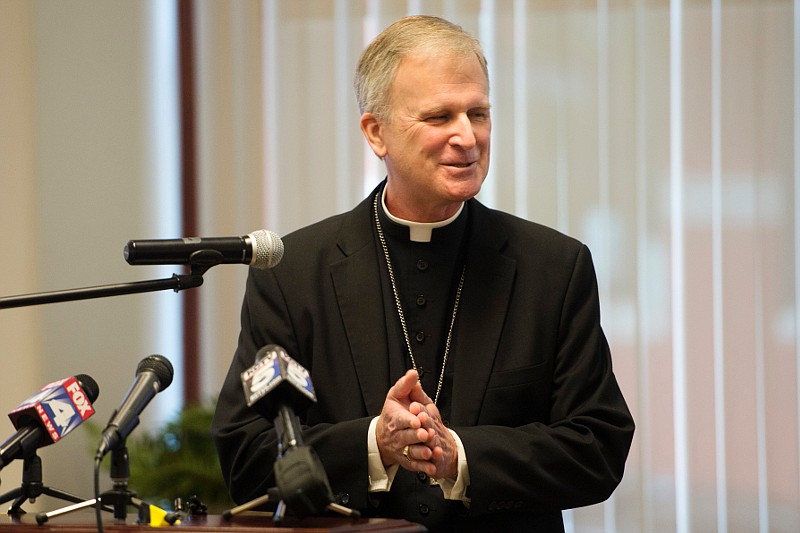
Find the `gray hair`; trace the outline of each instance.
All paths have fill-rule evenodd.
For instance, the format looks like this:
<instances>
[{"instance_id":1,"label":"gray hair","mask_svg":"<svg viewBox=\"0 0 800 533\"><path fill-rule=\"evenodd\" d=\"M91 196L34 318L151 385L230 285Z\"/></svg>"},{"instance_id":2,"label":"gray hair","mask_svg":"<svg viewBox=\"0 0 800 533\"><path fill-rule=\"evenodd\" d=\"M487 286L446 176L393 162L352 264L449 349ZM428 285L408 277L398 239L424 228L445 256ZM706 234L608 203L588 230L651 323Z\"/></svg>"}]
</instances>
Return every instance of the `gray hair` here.
<instances>
[{"instance_id":1,"label":"gray hair","mask_svg":"<svg viewBox=\"0 0 800 533\"><path fill-rule=\"evenodd\" d=\"M356 68L354 86L359 109L362 114L368 112L375 114L379 118L388 119L390 107L390 90L400 63L403 58L414 52L462 56L468 57L473 54L477 57L486 76L487 84L489 79L487 62L479 42L459 26L439 17L429 16L410 16L401 19L392 24L376 37L364 51Z\"/></svg>"}]
</instances>

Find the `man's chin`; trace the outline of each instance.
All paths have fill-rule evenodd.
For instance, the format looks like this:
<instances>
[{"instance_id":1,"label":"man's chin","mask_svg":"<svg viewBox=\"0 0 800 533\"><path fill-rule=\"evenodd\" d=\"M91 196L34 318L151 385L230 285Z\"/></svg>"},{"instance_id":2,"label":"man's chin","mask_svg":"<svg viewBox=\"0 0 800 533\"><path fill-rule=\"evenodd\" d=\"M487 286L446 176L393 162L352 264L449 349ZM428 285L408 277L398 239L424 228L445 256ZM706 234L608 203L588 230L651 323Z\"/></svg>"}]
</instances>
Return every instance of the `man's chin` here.
<instances>
[{"instance_id":1,"label":"man's chin","mask_svg":"<svg viewBox=\"0 0 800 533\"><path fill-rule=\"evenodd\" d=\"M470 179L456 180L450 183L449 190L451 198L455 201L466 201L477 195L480 191L484 179L473 177Z\"/></svg>"}]
</instances>

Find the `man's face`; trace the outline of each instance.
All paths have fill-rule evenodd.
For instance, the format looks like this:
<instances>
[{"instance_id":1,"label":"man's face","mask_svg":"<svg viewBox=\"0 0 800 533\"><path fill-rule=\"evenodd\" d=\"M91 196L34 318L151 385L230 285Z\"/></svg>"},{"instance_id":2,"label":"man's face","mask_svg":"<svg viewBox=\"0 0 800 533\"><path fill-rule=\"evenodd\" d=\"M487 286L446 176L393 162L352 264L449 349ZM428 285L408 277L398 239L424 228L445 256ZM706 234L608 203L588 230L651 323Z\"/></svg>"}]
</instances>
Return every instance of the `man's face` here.
<instances>
[{"instance_id":1,"label":"man's face","mask_svg":"<svg viewBox=\"0 0 800 533\"><path fill-rule=\"evenodd\" d=\"M376 154L384 159L388 174L386 197L387 207L393 215L410 220L428 222L443 220L454 214L462 202L477 194L488 172L491 124L487 81L477 57L416 55L407 56L401 61L390 94L390 117L389 121L372 118L372 128L362 119L362 129Z\"/></svg>"}]
</instances>

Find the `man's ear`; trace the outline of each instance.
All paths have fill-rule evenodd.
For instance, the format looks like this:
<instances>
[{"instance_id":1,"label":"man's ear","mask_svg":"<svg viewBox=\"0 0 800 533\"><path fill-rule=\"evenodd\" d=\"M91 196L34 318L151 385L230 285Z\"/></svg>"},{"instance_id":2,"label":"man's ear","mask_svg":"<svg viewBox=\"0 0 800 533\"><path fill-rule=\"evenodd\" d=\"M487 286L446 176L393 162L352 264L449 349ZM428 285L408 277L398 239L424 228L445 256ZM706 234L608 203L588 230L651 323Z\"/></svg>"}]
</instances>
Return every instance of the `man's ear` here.
<instances>
[{"instance_id":1,"label":"man's ear","mask_svg":"<svg viewBox=\"0 0 800 533\"><path fill-rule=\"evenodd\" d=\"M383 138L383 124L373 113L367 112L361 115L360 126L366 140L377 157L382 159L386 154L386 147Z\"/></svg>"}]
</instances>

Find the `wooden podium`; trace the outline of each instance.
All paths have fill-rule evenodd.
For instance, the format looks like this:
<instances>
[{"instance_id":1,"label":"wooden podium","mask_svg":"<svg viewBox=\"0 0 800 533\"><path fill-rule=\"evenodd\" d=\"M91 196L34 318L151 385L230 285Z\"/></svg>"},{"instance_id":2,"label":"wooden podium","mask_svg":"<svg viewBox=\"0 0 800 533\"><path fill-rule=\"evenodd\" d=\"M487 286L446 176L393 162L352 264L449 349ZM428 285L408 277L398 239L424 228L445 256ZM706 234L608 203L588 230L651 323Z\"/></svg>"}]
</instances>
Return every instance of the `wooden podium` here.
<instances>
[{"instance_id":1,"label":"wooden podium","mask_svg":"<svg viewBox=\"0 0 800 533\"><path fill-rule=\"evenodd\" d=\"M421 525L398 519L372 518L361 518L357 519L335 516L306 517L301 520L287 515L279 527L273 523L271 513L247 513L234 516L230 521L226 521L219 515L210 515L204 516L190 515L183 518L179 524L158 528L166 533L171 529L178 533L190 532L209 533L213 532L232 533L289 533L354 532L385 532L400 533L423 532L428 531ZM37 524L34 514L24 514L20 516L0 515L0 533L20 532L33 533L89 533L97 531L94 512L90 510L82 510L77 512L57 517L41 525ZM147 525L136 523L136 516L132 515L123 523L104 513L103 529L108 532L117 533L131 533L148 529L155 529Z\"/></svg>"}]
</instances>

